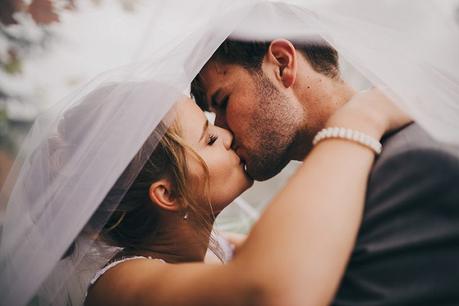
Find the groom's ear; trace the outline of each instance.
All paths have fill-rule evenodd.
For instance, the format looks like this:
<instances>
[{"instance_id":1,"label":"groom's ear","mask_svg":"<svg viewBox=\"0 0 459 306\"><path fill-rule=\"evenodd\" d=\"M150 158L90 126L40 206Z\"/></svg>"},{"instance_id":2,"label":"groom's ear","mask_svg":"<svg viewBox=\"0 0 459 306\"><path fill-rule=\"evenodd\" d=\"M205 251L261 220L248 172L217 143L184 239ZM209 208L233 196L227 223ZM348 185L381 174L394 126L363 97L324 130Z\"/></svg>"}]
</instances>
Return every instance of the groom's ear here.
<instances>
[{"instance_id":1,"label":"groom's ear","mask_svg":"<svg viewBox=\"0 0 459 306\"><path fill-rule=\"evenodd\" d=\"M266 59L270 66L274 68L274 73L276 78L287 88L291 87L294 83L296 78L297 68L297 59L296 50L292 43L285 39L276 39L271 42L267 52Z\"/></svg>"},{"instance_id":2,"label":"groom's ear","mask_svg":"<svg viewBox=\"0 0 459 306\"><path fill-rule=\"evenodd\" d=\"M155 182L150 185L149 192L149 196L151 201L156 205L162 209L169 211L179 211L180 209L179 203L174 195L173 186L168 179L162 179Z\"/></svg>"}]
</instances>

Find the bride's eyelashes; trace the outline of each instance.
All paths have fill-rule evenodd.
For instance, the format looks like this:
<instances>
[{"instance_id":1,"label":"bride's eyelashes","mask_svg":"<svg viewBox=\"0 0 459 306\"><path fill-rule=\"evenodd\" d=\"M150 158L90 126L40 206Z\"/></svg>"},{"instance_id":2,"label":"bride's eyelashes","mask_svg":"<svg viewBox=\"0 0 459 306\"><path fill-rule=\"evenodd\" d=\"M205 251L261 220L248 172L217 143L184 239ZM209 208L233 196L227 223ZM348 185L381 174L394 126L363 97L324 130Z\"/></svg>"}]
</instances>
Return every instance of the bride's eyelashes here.
<instances>
[{"instance_id":1,"label":"bride's eyelashes","mask_svg":"<svg viewBox=\"0 0 459 306\"><path fill-rule=\"evenodd\" d=\"M213 134L211 134L208 136L208 140L207 144L209 145L213 145L218 138L218 136Z\"/></svg>"}]
</instances>

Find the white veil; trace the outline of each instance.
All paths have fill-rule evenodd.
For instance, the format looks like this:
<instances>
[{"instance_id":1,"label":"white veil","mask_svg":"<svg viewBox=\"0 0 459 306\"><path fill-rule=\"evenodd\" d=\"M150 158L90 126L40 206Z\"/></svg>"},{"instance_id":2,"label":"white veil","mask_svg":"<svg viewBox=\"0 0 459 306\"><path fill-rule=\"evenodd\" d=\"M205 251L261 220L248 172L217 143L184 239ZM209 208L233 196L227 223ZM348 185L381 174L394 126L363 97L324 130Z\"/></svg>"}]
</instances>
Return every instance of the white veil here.
<instances>
[{"instance_id":1,"label":"white veil","mask_svg":"<svg viewBox=\"0 0 459 306\"><path fill-rule=\"evenodd\" d=\"M185 93L190 83L223 40L230 35L238 39L263 40L280 37L304 41L324 39L337 48L340 55L376 85L383 86L388 94L422 126L438 140L459 144L459 28L437 10L434 2L388 1L386 5L368 4L364 1L322 1L316 5L306 1L295 5L262 1L170 1L159 4L153 15L154 19L137 64L104 73L72 95L64 99L38 118L27 138L3 189L0 215L3 219L0 244L0 305L24 305L30 302L59 305L81 303L90 277L113 253L113 249L97 245L80 233L115 183L128 187L132 181L132 176L121 176L135 154L142 148L143 162L154 149L162 132L161 122L169 123L173 118L166 116L176 100ZM117 194L102 204L106 215L99 220L92 233L99 231L124 194ZM75 239L77 247L73 256L60 260ZM139 161L133 172L138 173L143 165ZM410 8L400 17L400 7Z\"/></svg>"}]
</instances>

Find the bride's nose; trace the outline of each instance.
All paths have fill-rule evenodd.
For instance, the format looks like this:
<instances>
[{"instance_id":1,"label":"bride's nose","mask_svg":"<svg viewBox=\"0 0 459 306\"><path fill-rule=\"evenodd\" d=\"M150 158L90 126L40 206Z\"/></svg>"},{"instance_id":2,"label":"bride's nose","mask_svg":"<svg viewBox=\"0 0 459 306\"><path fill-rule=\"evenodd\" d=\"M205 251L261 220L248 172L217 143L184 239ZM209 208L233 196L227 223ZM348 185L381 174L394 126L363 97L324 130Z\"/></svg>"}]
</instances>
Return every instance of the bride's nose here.
<instances>
[{"instance_id":1,"label":"bride's nose","mask_svg":"<svg viewBox=\"0 0 459 306\"><path fill-rule=\"evenodd\" d=\"M230 150L232 146L233 141L233 137L232 133L228 130L227 129L219 128L222 135L223 142L224 146L227 150Z\"/></svg>"}]
</instances>

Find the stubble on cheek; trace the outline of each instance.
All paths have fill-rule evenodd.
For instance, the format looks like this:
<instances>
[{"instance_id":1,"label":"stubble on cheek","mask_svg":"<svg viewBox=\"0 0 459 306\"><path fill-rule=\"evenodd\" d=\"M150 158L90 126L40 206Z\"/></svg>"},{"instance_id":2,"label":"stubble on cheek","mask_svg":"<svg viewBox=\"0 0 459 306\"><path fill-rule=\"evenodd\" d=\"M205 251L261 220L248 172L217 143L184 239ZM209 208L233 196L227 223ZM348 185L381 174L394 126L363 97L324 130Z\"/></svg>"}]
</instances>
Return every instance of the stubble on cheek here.
<instances>
[{"instance_id":1,"label":"stubble on cheek","mask_svg":"<svg viewBox=\"0 0 459 306\"><path fill-rule=\"evenodd\" d=\"M298 119L299 113L289 102L287 97L282 94L266 77L261 76L256 82L257 89L256 92L257 96L256 107L249 128L247 132L251 134L252 146L249 150L250 160L252 164L250 166L251 174L255 179L260 180L267 179L277 174L289 162L288 151L290 146L294 140L297 130Z\"/></svg>"}]
</instances>

